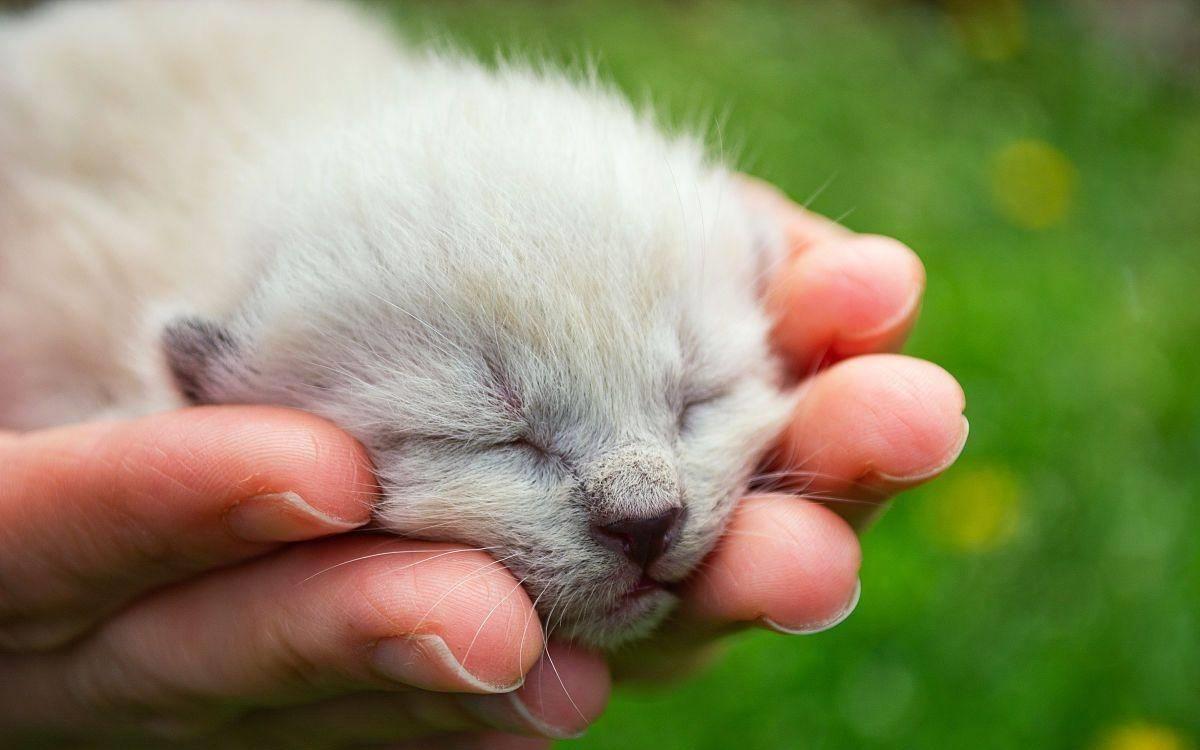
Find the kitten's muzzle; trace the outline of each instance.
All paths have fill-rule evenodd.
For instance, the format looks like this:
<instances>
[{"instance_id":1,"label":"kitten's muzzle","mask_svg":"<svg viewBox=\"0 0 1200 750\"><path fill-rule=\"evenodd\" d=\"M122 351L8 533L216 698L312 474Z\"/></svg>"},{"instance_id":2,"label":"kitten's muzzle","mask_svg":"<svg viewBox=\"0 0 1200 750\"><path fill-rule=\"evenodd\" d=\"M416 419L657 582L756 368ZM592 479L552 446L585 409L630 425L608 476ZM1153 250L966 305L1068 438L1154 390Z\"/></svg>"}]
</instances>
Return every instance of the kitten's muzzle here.
<instances>
[{"instance_id":1,"label":"kitten's muzzle","mask_svg":"<svg viewBox=\"0 0 1200 750\"><path fill-rule=\"evenodd\" d=\"M678 538L688 515L682 501L679 478L671 456L658 445L633 443L610 451L589 467L584 480L584 492L590 518L590 534L597 543L623 556L643 573L667 553Z\"/></svg>"}]
</instances>

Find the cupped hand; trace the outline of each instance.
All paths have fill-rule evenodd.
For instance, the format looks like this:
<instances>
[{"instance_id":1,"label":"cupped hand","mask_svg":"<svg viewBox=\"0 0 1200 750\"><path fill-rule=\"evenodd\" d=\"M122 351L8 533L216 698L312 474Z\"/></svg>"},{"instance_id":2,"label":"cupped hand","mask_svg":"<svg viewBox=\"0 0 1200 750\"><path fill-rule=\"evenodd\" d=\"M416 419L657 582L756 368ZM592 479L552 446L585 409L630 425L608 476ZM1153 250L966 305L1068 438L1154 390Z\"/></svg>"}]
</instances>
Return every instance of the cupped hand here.
<instances>
[{"instance_id":1,"label":"cupped hand","mask_svg":"<svg viewBox=\"0 0 1200 750\"><path fill-rule=\"evenodd\" d=\"M510 574L482 550L344 532L366 525L375 490L367 457L354 441L321 419L286 410L252 407L190 409L131 422L80 426L23 435L0 435L0 735L66 746L144 746L358 748L412 743L418 747L545 747L545 740L518 736L567 737L584 729L602 710L609 690L608 668L598 656L561 644L546 645L529 600ZM754 624L789 633L815 633L844 619L857 600L860 551L854 531L897 492L934 477L955 459L966 437L962 392L952 378L932 364L891 354L914 322L924 282L923 268L910 250L890 239L858 235L798 208L768 186L748 181L749 196L784 226L792 252L769 286L775 345L802 383L803 397L761 481L769 490L744 499L723 542L686 589L679 616L661 633L614 664L621 676L674 677L702 658L720 633Z\"/></svg>"},{"instance_id":2,"label":"cupped hand","mask_svg":"<svg viewBox=\"0 0 1200 750\"><path fill-rule=\"evenodd\" d=\"M558 644L545 651L538 619L518 582L482 550L344 532L367 524L376 489L368 460L359 444L327 422L299 412L255 406L188 409L130 422L85 425L20 435L0 434L0 734L6 746L359 748L411 739L426 747L541 747L546 743L515 735L570 736L599 714L608 695L608 673L598 657Z\"/></svg>"}]
</instances>

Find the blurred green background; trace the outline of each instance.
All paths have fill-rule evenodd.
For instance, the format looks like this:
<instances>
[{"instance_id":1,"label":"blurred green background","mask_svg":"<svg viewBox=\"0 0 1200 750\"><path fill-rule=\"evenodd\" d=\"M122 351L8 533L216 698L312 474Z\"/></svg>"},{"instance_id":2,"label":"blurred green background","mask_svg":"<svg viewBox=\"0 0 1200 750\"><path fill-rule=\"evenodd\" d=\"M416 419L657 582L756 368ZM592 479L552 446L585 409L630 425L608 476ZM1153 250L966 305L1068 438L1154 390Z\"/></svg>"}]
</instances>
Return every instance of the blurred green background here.
<instances>
[{"instance_id":1,"label":"blurred green background","mask_svg":"<svg viewBox=\"0 0 1200 750\"><path fill-rule=\"evenodd\" d=\"M862 603L849 622L823 635L790 638L761 632L739 637L716 668L671 690L623 689L578 748L1094 748L1106 750L1177 750L1200 741L1200 112L1200 11L1185 2L1022 4L1016 0L948 2L393 3L399 25L420 38L446 37L490 55L499 48L574 63L589 59L638 101L652 101L670 122L699 123L719 137L738 164L856 229L896 236L918 250L929 270L928 298L909 352L944 364L966 387L972 435L962 460L942 481L904 496L866 537Z\"/></svg>"}]
</instances>

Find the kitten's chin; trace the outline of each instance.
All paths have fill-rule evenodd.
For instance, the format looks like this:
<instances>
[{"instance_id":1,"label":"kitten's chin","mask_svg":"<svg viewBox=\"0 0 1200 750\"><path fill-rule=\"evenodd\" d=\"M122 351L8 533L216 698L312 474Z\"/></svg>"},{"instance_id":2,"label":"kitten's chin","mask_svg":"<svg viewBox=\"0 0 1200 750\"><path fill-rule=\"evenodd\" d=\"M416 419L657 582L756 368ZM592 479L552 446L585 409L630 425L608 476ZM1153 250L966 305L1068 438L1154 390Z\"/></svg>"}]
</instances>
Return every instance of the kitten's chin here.
<instances>
[{"instance_id":1,"label":"kitten's chin","mask_svg":"<svg viewBox=\"0 0 1200 750\"><path fill-rule=\"evenodd\" d=\"M588 613L578 619L561 624L556 630L556 634L583 645L606 651L612 651L628 643L647 637L661 624L678 602L678 596L664 589L658 588L652 591L628 594L616 599L606 611Z\"/></svg>"}]
</instances>

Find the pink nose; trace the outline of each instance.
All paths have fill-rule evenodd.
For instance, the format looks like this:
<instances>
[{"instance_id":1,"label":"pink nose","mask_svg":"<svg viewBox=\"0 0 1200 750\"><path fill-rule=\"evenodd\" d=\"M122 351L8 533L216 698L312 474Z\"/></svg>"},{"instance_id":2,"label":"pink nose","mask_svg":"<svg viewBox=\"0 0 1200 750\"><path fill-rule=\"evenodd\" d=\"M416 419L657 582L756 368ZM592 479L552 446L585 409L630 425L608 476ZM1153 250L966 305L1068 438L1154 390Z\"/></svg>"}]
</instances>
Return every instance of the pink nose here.
<instances>
[{"instance_id":1,"label":"pink nose","mask_svg":"<svg viewBox=\"0 0 1200 750\"><path fill-rule=\"evenodd\" d=\"M592 524L592 534L599 543L621 554L642 569L646 569L669 549L674 542L684 514L681 508L675 507L656 515L645 517L631 517L604 524Z\"/></svg>"}]
</instances>

